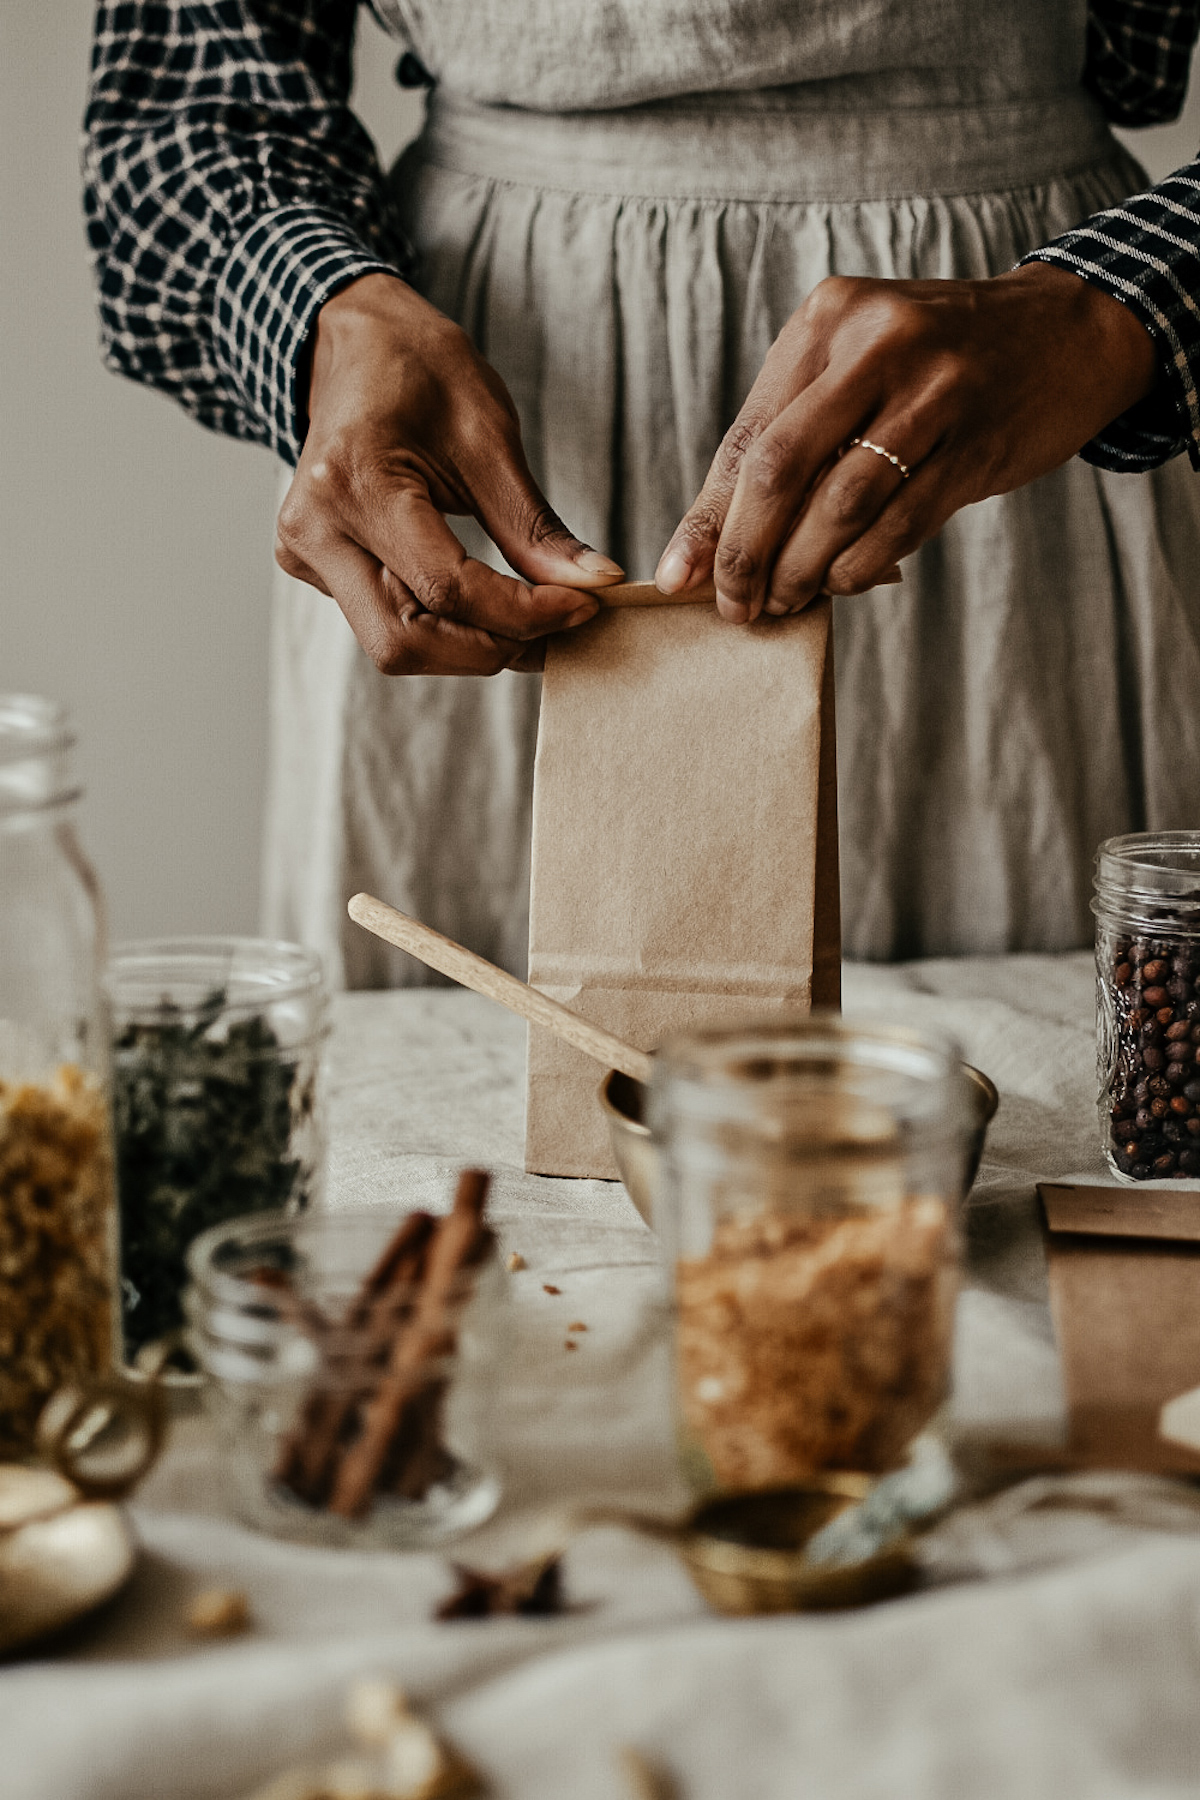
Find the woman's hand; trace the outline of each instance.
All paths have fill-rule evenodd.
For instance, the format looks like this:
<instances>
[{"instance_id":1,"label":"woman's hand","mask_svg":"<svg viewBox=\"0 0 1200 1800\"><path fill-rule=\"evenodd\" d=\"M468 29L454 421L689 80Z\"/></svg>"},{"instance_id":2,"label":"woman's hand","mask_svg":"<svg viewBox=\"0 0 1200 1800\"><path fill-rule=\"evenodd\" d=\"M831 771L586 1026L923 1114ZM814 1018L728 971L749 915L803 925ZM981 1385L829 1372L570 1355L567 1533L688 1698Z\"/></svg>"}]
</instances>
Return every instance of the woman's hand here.
<instances>
[{"instance_id":1,"label":"woman's hand","mask_svg":"<svg viewBox=\"0 0 1200 1800\"><path fill-rule=\"evenodd\" d=\"M599 603L579 591L621 579L620 567L571 536L536 486L525 460L515 408L500 377L476 352L464 333L395 277L375 273L354 282L327 302L320 312L312 358L308 438L278 519L276 558L285 571L335 597L364 649L383 673L491 674L515 662L531 639L585 622ZM474 514L522 580L512 579L467 556L445 521L444 514Z\"/></svg>"},{"instance_id":2,"label":"woman's hand","mask_svg":"<svg viewBox=\"0 0 1200 1800\"><path fill-rule=\"evenodd\" d=\"M1102 428L1151 390L1157 369L1153 340L1132 311L1066 271L1039 262L992 279L915 281L833 278L823 281L783 328L742 410L717 453L700 496L677 529L658 567L658 586L670 593L714 575L721 614L734 622L800 609L819 592L854 593L899 578L898 559L916 549L964 505L1020 486L1068 460ZM909 478L882 456L850 440L867 437L909 466Z\"/></svg>"}]
</instances>

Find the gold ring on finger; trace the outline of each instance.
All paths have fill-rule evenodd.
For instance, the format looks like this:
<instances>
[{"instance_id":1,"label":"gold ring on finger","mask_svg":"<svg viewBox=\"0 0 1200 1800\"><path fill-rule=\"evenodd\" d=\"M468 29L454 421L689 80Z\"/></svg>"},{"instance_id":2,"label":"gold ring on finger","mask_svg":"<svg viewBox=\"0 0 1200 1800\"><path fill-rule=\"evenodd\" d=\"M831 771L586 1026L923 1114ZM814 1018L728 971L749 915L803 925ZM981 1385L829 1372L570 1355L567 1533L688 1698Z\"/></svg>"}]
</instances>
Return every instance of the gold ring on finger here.
<instances>
[{"instance_id":1,"label":"gold ring on finger","mask_svg":"<svg viewBox=\"0 0 1200 1800\"><path fill-rule=\"evenodd\" d=\"M851 445L865 448L883 458L896 469L904 480L910 479L911 469L895 454L884 447L865 437L855 436L851 441Z\"/></svg>"}]
</instances>

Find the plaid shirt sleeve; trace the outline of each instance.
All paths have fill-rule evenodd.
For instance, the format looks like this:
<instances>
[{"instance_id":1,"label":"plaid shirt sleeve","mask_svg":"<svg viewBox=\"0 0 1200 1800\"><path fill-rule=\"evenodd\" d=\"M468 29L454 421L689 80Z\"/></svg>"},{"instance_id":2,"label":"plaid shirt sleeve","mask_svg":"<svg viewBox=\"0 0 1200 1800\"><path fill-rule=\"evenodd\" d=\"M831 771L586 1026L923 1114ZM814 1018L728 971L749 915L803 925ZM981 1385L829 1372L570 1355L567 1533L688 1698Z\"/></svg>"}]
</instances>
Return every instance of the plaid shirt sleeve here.
<instances>
[{"instance_id":1,"label":"plaid shirt sleeve","mask_svg":"<svg viewBox=\"0 0 1200 1800\"><path fill-rule=\"evenodd\" d=\"M268 445L294 464L302 446L306 411L296 383L319 306L347 283L370 271L407 272L411 260L369 137L348 109L356 0L98 0L83 156L87 229L98 289L103 352L109 367L167 392L212 429Z\"/></svg>"},{"instance_id":2,"label":"plaid shirt sleeve","mask_svg":"<svg viewBox=\"0 0 1200 1800\"><path fill-rule=\"evenodd\" d=\"M1186 448L1194 468L1200 465L1200 157L1149 190L1092 217L1028 257L1059 265L1101 288L1135 312L1152 337L1159 354L1160 379L1155 392L1110 425L1082 450L1085 460L1109 469L1135 471L1154 468ZM1200 28L1200 0L1090 0L1088 50L1084 79L1114 122L1132 126L1177 118L1185 97L1192 49Z\"/></svg>"}]
</instances>

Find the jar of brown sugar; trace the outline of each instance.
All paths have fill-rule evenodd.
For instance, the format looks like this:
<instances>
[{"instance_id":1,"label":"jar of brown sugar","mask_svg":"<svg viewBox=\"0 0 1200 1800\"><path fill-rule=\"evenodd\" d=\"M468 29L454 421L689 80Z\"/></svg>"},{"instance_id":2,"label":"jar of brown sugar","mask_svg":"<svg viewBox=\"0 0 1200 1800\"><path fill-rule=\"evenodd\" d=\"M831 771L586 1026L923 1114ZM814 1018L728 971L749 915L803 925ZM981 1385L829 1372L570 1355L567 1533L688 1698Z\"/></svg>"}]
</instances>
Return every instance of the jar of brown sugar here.
<instances>
[{"instance_id":1,"label":"jar of brown sugar","mask_svg":"<svg viewBox=\"0 0 1200 1800\"><path fill-rule=\"evenodd\" d=\"M1097 852L1095 882L1098 1088L1102 1144L1111 1168L1120 1178L1156 1182L1200 1179L1200 831L1131 834L1107 840Z\"/></svg>"},{"instance_id":2,"label":"jar of brown sugar","mask_svg":"<svg viewBox=\"0 0 1200 1800\"><path fill-rule=\"evenodd\" d=\"M954 1046L900 1027L849 1023L837 1016L816 1014L796 1021L675 1039L658 1052L651 1098L651 1128L665 1156L659 1228L674 1272L677 1407L684 1473L695 1489L749 1490L790 1485L831 1468L876 1473L899 1467L948 1397L958 1259L957 1212L973 1106Z\"/></svg>"},{"instance_id":3,"label":"jar of brown sugar","mask_svg":"<svg viewBox=\"0 0 1200 1800\"><path fill-rule=\"evenodd\" d=\"M24 1455L32 1446L41 1409L56 1388L109 1367L114 1355L115 1223L109 1113L108 1042L99 988L100 928L96 881L75 837L74 816L79 795L74 766L74 736L64 711L41 698L0 695L0 1456Z\"/></svg>"}]
</instances>

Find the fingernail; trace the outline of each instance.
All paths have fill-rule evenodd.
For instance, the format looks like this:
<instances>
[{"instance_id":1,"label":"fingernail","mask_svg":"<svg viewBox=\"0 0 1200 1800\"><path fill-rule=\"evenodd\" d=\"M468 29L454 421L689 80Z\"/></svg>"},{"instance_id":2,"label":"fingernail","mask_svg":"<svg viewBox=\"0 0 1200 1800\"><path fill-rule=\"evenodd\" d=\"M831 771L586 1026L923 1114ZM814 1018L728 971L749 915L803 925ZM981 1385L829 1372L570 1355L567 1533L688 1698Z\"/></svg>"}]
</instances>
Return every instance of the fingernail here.
<instances>
[{"instance_id":1,"label":"fingernail","mask_svg":"<svg viewBox=\"0 0 1200 1800\"><path fill-rule=\"evenodd\" d=\"M880 577L876 585L896 585L903 582L903 575L898 565L894 565Z\"/></svg>"},{"instance_id":2,"label":"fingernail","mask_svg":"<svg viewBox=\"0 0 1200 1800\"><path fill-rule=\"evenodd\" d=\"M747 622L749 618L749 607L742 603L737 602L717 591L717 605L721 616L729 622L739 624Z\"/></svg>"},{"instance_id":3,"label":"fingernail","mask_svg":"<svg viewBox=\"0 0 1200 1800\"><path fill-rule=\"evenodd\" d=\"M575 566L587 574L598 575L619 579L625 572L615 561L600 553L590 549L582 552L575 557Z\"/></svg>"},{"instance_id":4,"label":"fingernail","mask_svg":"<svg viewBox=\"0 0 1200 1800\"><path fill-rule=\"evenodd\" d=\"M790 610L788 602L777 599L772 599L767 602L765 609L767 614L778 617L786 615Z\"/></svg>"},{"instance_id":5,"label":"fingernail","mask_svg":"<svg viewBox=\"0 0 1200 1800\"><path fill-rule=\"evenodd\" d=\"M579 608L566 619L564 628L569 629L582 624L594 617L599 610L599 603L593 603Z\"/></svg>"},{"instance_id":6,"label":"fingernail","mask_svg":"<svg viewBox=\"0 0 1200 1800\"><path fill-rule=\"evenodd\" d=\"M681 551L675 548L669 548L661 558L655 573L655 584L663 593L674 593L683 587L691 572L691 565Z\"/></svg>"}]
</instances>

